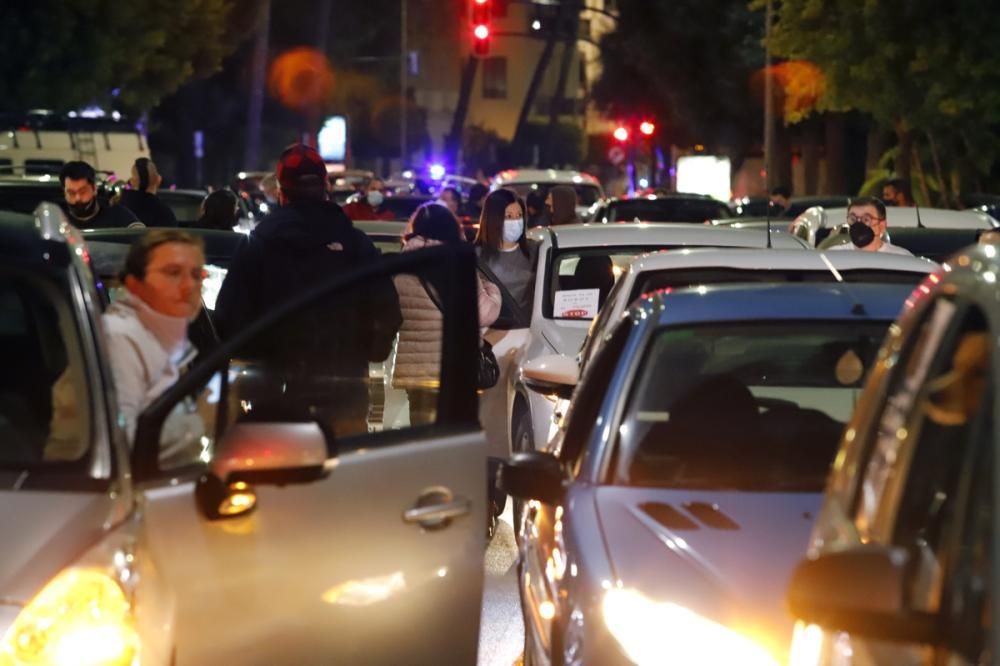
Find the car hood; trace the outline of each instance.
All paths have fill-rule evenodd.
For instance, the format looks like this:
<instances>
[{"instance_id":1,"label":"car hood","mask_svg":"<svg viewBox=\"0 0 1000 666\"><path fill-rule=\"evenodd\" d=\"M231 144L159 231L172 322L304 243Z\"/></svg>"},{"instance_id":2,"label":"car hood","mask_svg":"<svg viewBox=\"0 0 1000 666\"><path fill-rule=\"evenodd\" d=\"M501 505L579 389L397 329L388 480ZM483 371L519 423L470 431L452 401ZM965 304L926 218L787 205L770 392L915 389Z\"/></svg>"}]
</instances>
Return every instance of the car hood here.
<instances>
[{"instance_id":1,"label":"car hood","mask_svg":"<svg viewBox=\"0 0 1000 666\"><path fill-rule=\"evenodd\" d=\"M105 531L111 508L111 500L103 494L17 491L13 492L0 492L0 501L4 508L0 515L0 534L4 535L0 551L0 603L26 603L49 580L63 568L73 562L101 538Z\"/></svg>"},{"instance_id":2,"label":"car hood","mask_svg":"<svg viewBox=\"0 0 1000 666\"><path fill-rule=\"evenodd\" d=\"M788 649L793 621L786 609L785 594L793 569L806 553L810 533L823 497L818 493L776 493L720 492L610 487L598 489L596 500L603 533L615 575L625 588L634 588L653 600L682 605L705 617L761 640L774 655Z\"/></svg>"}]
</instances>

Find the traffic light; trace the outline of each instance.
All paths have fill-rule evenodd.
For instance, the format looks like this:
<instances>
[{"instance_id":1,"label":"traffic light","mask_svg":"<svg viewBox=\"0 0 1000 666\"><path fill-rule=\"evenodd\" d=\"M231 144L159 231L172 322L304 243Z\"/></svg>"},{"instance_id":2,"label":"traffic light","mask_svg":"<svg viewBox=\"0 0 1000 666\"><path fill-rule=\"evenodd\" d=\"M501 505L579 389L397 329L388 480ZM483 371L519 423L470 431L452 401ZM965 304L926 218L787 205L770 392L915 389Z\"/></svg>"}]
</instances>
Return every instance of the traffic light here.
<instances>
[{"instance_id":1,"label":"traffic light","mask_svg":"<svg viewBox=\"0 0 1000 666\"><path fill-rule=\"evenodd\" d=\"M473 45L473 53L477 56L483 56L488 55L490 46L491 36L491 4L492 0L471 0L472 6L470 14L471 18Z\"/></svg>"},{"instance_id":2,"label":"traffic light","mask_svg":"<svg viewBox=\"0 0 1000 666\"><path fill-rule=\"evenodd\" d=\"M645 120L640 124L639 129L641 133L645 136L652 136L655 131L655 125L652 121Z\"/></svg>"},{"instance_id":3,"label":"traffic light","mask_svg":"<svg viewBox=\"0 0 1000 666\"><path fill-rule=\"evenodd\" d=\"M619 125L613 132L613 135L616 140L620 142L624 142L628 141L629 137L629 132L628 128L623 125Z\"/></svg>"}]
</instances>

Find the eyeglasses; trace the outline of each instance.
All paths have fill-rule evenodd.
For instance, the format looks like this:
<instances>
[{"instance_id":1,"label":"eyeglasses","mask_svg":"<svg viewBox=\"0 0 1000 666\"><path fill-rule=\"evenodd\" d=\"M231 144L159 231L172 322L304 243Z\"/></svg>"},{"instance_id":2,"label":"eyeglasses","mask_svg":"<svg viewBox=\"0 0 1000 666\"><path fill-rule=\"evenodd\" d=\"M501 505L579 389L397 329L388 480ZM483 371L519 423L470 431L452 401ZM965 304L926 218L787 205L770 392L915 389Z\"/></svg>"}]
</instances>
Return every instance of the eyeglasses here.
<instances>
[{"instance_id":1,"label":"eyeglasses","mask_svg":"<svg viewBox=\"0 0 1000 666\"><path fill-rule=\"evenodd\" d=\"M866 214L860 217L848 214L847 219L848 223L852 224L860 222L868 226L872 226L873 224L884 220L884 218L879 218Z\"/></svg>"},{"instance_id":2,"label":"eyeglasses","mask_svg":"<svg viewBox=\"0 0 1000 666\"><path fill-rule=\"evenodd\" d=\"M188 272L183 267L174 265L161 268L152 269L147 272L154 272L164 276L168 281L176 283L182 282L185 275L188 275L195 283L200 284L208 277L208 272L203 266L192 269Z\"/></svg>"}]
</instances>

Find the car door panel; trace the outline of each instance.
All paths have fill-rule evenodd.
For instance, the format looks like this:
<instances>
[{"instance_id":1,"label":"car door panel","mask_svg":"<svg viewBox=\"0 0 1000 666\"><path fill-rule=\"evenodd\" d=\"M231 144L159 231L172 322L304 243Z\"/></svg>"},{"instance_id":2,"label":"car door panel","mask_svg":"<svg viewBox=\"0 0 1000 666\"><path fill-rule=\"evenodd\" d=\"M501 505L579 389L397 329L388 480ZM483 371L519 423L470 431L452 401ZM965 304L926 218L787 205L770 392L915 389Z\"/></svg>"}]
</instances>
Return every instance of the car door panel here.
<instances>
[{"instance_id":1,"label":"car door panel","mask_svg":"<svg viewBox=\"0 0 1000 666\"><path fill-rule=\"evenodd\" d=\"M424 425L374 433L356 430L355 389L373 380L367 374L349 376L307 364L282 365L287 348L267 357L274 345L247 363L244 355L260 332L286 331L288 321L278 315L264 318L192 370L141 416L133 461L142 490L141 508L151 555L176 598L177 663L304 664L355 663L391 664L474 663L478 644L486 515L486 444L476 418L475 365L461 360L474 357L476 346L474 258L470 249L435 248L366 267L281 310L298 317L313 304L325 308L337 294L361 290L389 276L412 275L426 280L423 289L435 291L444 307L439 378L420 387L431 395L432 420ZM207 469L194 465L163 471L158 439L169 411L193 389L207 385L215 397L199 400L199 413L206 422L201 442L211 443L211 433L219 435L219 451L206 444ZM223 472L240 464L232 436L234 422L278 438L254 444L261 458L242 462L256 504L254 510L223 518L208 514L200 491L214 483L232 489L242 478ZM273 477L267 464L301 450L302 423L316 423L310 451L318 453L322 466L288 468L309 474ZM337 329L351 324L326 316L318 341L337 340ZM369 420L374 412L376 391L367 391ZM337 414L340 396L348 396L348 408ZM208 424L206 413L215 409L215 421Z\"/></svg>"}]
</instances>

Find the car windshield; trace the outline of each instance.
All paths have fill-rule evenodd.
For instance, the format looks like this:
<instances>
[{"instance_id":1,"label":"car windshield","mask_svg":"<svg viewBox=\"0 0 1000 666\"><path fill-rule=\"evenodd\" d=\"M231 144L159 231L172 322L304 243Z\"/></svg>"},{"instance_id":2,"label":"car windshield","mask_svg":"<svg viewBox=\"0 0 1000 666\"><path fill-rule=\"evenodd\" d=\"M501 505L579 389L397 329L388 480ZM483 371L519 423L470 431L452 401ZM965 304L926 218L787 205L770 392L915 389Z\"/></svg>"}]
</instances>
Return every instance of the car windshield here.
<instances>
[{"instance_id":1,"label":"car windshield","mask_svg":"<svg viewBox=\"0 0 1000 666\"><path fill-rule=\"evenodd\" d=\"M654 248L630 247L602 247L590 249L577 249L564 251L556 255L551 261L548 277L549 285L544 306L544 314L547 318L564 319L592 320L607 299L618 278L624 271L635 256L656 249L665 249L662 245Z\"/></svg>"},{"instance_id":2,"label":"car windshield","mask_svg":"<svg viewBox=\"0 0 1000 666\"><path fill-rule=\"evenodd\" d=\"M510 183L502 186L505 188L514 190L520 197L524 198L533 191L539 192L543 197L547 196L550 189L556 185L566 185L571 183ZM596 185L588 184L572 184L577 193L577 207L591 206L601 198L600 190Z\"/></svg>"},{"instance_id":3,"label":"car windshield","mask_svg":"<svg viewBox=\"0 0 1000 666\"><path fill-rule=\"evenodd\" d=\"M824 321L777 321L762 323L727 323L660 329L650 343L637 380L631 388L626 414L621 426L613 480L616 484L706 490L733 490L763 492L821 492L843 428L861 392L862 382L890 322Z\"/></svg>"},{"instance_id":4,"label":"car windshield","mask_svg":"<svg viewBox=\"0 0 1000 666\"><path fill-rule=\"evenodd\" d=\"M85 469L87 455L91 448L91 399L77 325L70 306L68 281L64 274L52 274L0 264L0 364L3 368L0 378L0 489L22 488L73 489L90 479Z\"/></svg>"},{"instance_id":5,"label":"car windshield","mask_svg":"<svg viewBox=\"0 0 1000 666\"><path fill-rule=\"evenodd\" d=\"M658 198L654 199L637 199L616 201L608 204L607 211L598 222L613 222L638 220L649 222L679 222L702 223L707 220L724 219L731 216L728 207L721 202L705 199L667 198Z\"/></svg>"}]
</instances>

